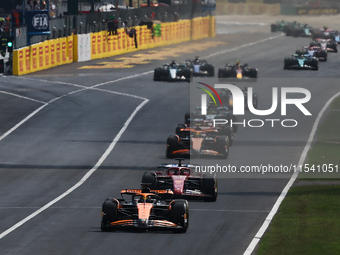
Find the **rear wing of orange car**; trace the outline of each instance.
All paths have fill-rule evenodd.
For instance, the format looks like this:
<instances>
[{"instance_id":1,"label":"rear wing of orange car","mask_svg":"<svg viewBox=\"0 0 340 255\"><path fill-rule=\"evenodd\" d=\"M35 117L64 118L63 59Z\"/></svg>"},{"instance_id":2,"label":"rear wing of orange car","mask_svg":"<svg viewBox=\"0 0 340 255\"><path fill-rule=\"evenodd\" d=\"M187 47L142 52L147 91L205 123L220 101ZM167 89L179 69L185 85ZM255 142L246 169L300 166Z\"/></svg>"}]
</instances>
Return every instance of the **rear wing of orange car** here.
<instances>
[{"instance_id":1,"label":"rear wing of orange car","mask_svg":"<svg viewBox=\"0 0 340 255\"><path fill-rule=\"evenodd\" d=\"M134 195L137 194L150 193L160 195L168 195L172 196L173 195L173 191L171 190L150 190L147 192L146 192L141 189L125 189L121 191L121 195L126 194Z\"/></svg>"}]
</instances>

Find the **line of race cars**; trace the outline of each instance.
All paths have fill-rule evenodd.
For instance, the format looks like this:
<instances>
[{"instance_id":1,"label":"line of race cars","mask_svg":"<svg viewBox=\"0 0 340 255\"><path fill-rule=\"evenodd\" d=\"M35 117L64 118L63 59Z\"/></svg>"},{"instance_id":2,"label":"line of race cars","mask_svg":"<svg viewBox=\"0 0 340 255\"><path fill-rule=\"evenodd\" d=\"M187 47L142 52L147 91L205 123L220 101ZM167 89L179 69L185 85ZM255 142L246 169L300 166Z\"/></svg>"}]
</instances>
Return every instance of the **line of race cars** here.
<instances>
[{"instance_id":1,"label":"line of race cars","mask_svg":"<svg viewBox=\"0 0 340 255\"><path fill-rule=\"evenodd\" d=\"M217 106L216 102L210 101L205 113L202 113L201 107L197 106L193 111L185 113L184 118L184 122L177 125L175 129L175 134L168 136L166 143L166 157L169 158L183 157L187 158L196 157L211 158L218 157L224 159L228 159L230 147L233 145L234 139L234 135L238 129L238 117L233 114L233 93L228 89L221 89L218 95L224 106ZM245 110L248 110L248 89L246 88L241 88L244 98L244 106ZM256 93L252 92L251 99L254 108L257 109L258 105L258 97Z\"/></svg>"},{"instance_id":2,"label":"line of race cars","mask_svg":"<svg viewBox=\"0 0 340 255\"><path fill-rule=\"evenodd\" d=\"M215 69L213 65L208 63L206 60L197 57L193 60L188 59L183 63L177 63L173 60L172 63L165 63L160 67L154 69L153 81L183 81L190 82L193 77L215 77ZM245 78L257 78L258 72L256 68L252 68L245 64L240 64L240 62L236 62L236 64L228 64L223 68L218 68L218 78L236 78L240 79Z\"/></svg>"},{"instance_id":3,"label":"line of race cars","mask_svg":"<svg viewBox=\"0 0 340 255\"><path fill-rule=\"evenodd\" d=\"M216 201L218 193L217 179L215 175L199 173L195 171L196 165L182 164L183 157L219 157L226 160L234 140L234 135L237 131L237 125L213 123L217 119L226 119L229 123L238 121L237 116L233 115L233 95L228 89L222 89L219 93L220 97L227 105L218 107L211 102L207 110L207 114L203 115L199 106L193 112L187 112L184 117L184 123L178 124L175 130L175 134L168 137L166 143L166 157L178 160L176 164L168 163L159 165L157 171L148 171L143 174L140 189L126 189L121 191L122 198L107 198L102 205L101 222L101 230L106 232L124 229L136 229L143 231L151 229L156 230L170 230L176 233L185 233L189 226L189 205L188 200ZM284 60L284 69L305 69L318 70L318 61L327 61L327 52L337 52L337 42L334 37L338 36L336 31L326 28L314 30L309 26L279 23L271 26L272 32L281 31L294 36L310 36L314 39L309 46L304 46L301 50L297 50L293 56ZM185 64L170 63L154 70L154 81L191 81L192 76L201 76L214 77L214 66L196 56L196 60L187 60ZM218 78L257 78L257 69L249 67L245 64L241 65L238 60L235 65L227 65L223 68L218 69ZM257 93L252 93L253 107L257 109L258 101ZM247 88L241 88L245 99L245 109L248 96Z\"/></svg>"},{"instance_id":4,"label":"line of race cars","mask_svg":"<svg viewBox=\"0 0 340 255\"><path fill-rule=\"evenodd\" d=\"M170 230L176 233L185 233L189 226L189 204L187 199L203 200L212 202L216 201L218 192L216 175L199 173L195 172L195 165L181 163L184 158L209 156L227 159L230 147L233 143L234 135L237 131L237 125L232 127L228 124L212 125L214 119L221 118L236 122L238 117L232 114L233 102L233 95L228 89L221 89L219 97L226 102L226 106L218 107L210 103L207 115L202 115L199 107L193 112L187 112L184 117L184 124L178 124L175 130L175 134L168 137L166 145L166 157L179 160L177 164L168 163L159 165L157 171L145 172L142 177L141 184L141 189L126 189L121 191L122 198L107 198L102 205L101 226L102 231L113 231L123 229L136 229L141 231L150 230ZM176 64L173 60L172 64L166 64L161 68L154 69L154 81L166 80L171 81L190 81L192 76L214 76L214 66L197 57L194 61L187 60L186 64ZM239 61L234 66L226 64L226 68L219 69L219 77L233 78L257 77L257 70L250 68L246 65L241 65ZM257 95L253 92L253 104L257 109ZM242 88L246 103L247 101L247 88ZM127 200L126 196L131 196Z\"/></svg>"},{"instance_id":5,"label":"line of race cars","mask_svg":"<svg viewBox=\"0 0 340 255\"><path fill-rule=\"evenodd\" d=\"M326 62L328 58L328 53L337 53L338 51L337 46L340 42L339 37L339 33L332 29L328 29L328 27L324 27L320 29L315 29L311 30L311 27L307 25L304 26L309 28L309 34L305 33L305 37L310 37L314 40L310 42L309 46L302 47L302 50L296 50L295 54L290 57L284 59L284 69L287 70L291 69L298 70L319 70L319 65L318 67L319 62ZM298 25L294 24L296 25L282 26L276 25L275 28L280 27L280 29L285 29L287 35L287 31L296 31L293 29L297 29ZM273 30L273 23L271 29Z\"/></svg>"},{"instance_id":6,"label":"line of race cars","mask_svg":"<svg viewBox=\"0 0 340 255\"><path fill-rule=\"evenodd\" d=\"M306 24L302 24L296 21L290 22L289 22L282 20L271 24L271 32L282 32L286 34L286 36L301 37L310 37L314 40L318 38L329 39L336 41L339 45L340 41L340 35L339 31L331 29L330 29L326 26L320 29L318 28L313 28L313 26Z\"/></svg>"}]
</instances>

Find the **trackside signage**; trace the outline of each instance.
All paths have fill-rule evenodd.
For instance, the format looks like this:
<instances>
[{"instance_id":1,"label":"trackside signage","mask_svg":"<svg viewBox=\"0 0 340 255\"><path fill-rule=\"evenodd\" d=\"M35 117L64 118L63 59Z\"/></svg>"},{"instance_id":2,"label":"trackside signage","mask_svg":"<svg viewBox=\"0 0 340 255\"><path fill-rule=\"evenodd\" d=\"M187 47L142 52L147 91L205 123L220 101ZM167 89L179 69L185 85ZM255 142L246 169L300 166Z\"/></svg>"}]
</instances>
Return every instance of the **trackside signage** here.
<instances>
[{"instance_id":1,"label":"trackside signage","mask_svg":"<svg viewBox=\"0 0 340 255\"><path fill-rule=\"evenodd\" d=\"M245 115L245 108L248 108L251 113L258 116L268 116L274 113L277 109L279 105L279 88L275 87L272 88L272 106L268 109L260 110L255 108L253 104L253 87L247 87L247 100L245 103L245 96L243 91L237 86L230 84L215 84L214 88L210 87L215 93L217 89L226 89L230 91L233 101L233 114L240 116ZM310 101L311 97L310 91L304 88L294 87L282 87L280 90L280 110L281 116L287 116L287 105L293 105L306 116L310 116L312 115L304 105L306 103ZM283 127L295 127L299 123L294 119L264 119L266 120L258 119L244 120L241 122L234 122L230 120L220 118L213 121L214 126L229 123L231 126L236 125L241 125L246 126L247 123L249 127L262 127L266 121L274 128L275 123L280 122ZM207 94L201 94L201 115L207 115ZM287 95L292 93L300 95L300 98L287 98ZM211 93L208 94L212 97ZM219 95L218 98L221 102Z\"/></svg>"}]
</instances>

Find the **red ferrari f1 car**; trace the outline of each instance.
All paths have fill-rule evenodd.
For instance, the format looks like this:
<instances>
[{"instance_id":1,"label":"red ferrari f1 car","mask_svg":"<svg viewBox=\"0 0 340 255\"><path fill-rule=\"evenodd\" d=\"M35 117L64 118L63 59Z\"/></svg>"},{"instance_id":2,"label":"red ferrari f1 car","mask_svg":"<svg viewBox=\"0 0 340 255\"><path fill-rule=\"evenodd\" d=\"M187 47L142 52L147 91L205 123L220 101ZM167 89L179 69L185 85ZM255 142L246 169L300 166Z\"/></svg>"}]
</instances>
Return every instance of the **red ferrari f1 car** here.
<instances>
[{"instance_id":1,"label":"red ferrari f1 car","mask_svg":"<svg viewBox=\"0 0 340 255\"><path fill-rule=\"evenodd\" d=\"M187 164L181 164L181 159L176 159L180 162L177 164L162 164L157 167L159 171L155 172L145 172L142 178L142 185L146 185L152 189L159 190L157 189L163 190L168 189L172 190L175 198L177 197L187 199L195 199L207 201L216 201L218 192L217 182L216 175L196 173L194 169L198 166Z\"/></svg>"}]
</instances>

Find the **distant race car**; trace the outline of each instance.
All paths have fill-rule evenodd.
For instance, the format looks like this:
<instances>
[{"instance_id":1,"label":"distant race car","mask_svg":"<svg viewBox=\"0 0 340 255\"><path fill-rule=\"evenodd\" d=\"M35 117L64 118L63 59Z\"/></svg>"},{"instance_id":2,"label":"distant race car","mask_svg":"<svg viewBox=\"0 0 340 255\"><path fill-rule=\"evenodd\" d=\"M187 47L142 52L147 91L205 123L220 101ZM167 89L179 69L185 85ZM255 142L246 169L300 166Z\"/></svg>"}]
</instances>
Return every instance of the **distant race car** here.
<instances>
[{"instance_id":1,"label":"distant race car","mask_svg":"<svg viewBox=\"0 0 340 255\"><path fill-rule=\"evenodd\" d=\"M304 46L302 49L302 51L298 50L297 49L296 54L300 54L301 53L307 56L314 57L318 59L319 61L323 61L323 62L327 61L327 51L321 49L321 47L317 46L309 47L311 46Z\"/></svg>"},{"instance_id":2,"label":"distant race car","mask_svg":"<svg viewBox=\"0 0 340 255\"><path fill-rule=\"evenodd\" d=\"M258 71L256 70L258 69L248 67L248 64L238 65L234 65L226 64L225 68L222 68L218 69L218 78L236 78L240 79L245 78L257 78Z\"/></svg>"},{"instance_id":3,"label":"distant race car","mask_svg":"<svg viewBox=\"0 0 340 255\"><path fill-rule=\"evenodd\" d=\"M338 51L337 46L337 42L331 39L323 39L317 38L316 40L311 42L310 45L311 47L316 46L320 47L321 49L326 51L329 52L337 53Z\"/></svg>"},{"instance_id":4,"label":"distant race car","mask_svg":"<svg viewBox=\"0 0 340 255\"><path fill-rule=\"evenodd\" d=\"M284 32L286 31L286 27L288 23L289 22L287 22L283 20L281 21L276 21L276 22L271 24L271 31L272 33L277 32Z\"/></svg>"},{"instance_id":5,"label":"distant race car","mask_svg":"<svg viewBox=\"0 0 340 255\"><path fill-rule=\"evenodd\" d=\"M291 69L298 70L318 70L318 62L319 62L317 58L308 56L303 54L293 54L292 57L284 59L284 69L287 70Z\"/></svg>"},{"instance_id":6,"label":"distant race car","mask_svg":"<svg viewBox=\"0 0 340 255\"><path fill-rule=\"evenodd\" d=\"M313 32L313 28L307 24L301 25L303 24L297 23L290 23L286 28L286 36L301 37L311 37Z\"/></svg>"},{"instance_id":7,"label":"distant race car","mask_svg":"<svg viewBox=\"0 0 340 255\"><path fill-rule=\"evenodd\" d=\"M233 109L233 96L230 90L226 89L221 89L220 93L219 91L219 95L220 97L222 102L227 105L228 109ZM244 87L240 89L242 90L244 97L244 104L245 110L248 110L248 91L247 87ZM253 91L252 98L253 107L256 109L258 108L258 98L257 93L254 93Z\"/></svg>"},{"instance_id":8,"label":"distant race car","mask_svg":"<svg viewBox=\"0 0 340 255\"><path fill-rule=\"evenodd\" d=\"M323 28L318 30L315 30L312 37L313 41L314 40L318 38L323 39L329 39L333 40L337 42L337 44L340 44L340 34L339 32L332 29L330 29L326 27Z\"/></svg>"},{"instance_id":9,"label":"distant race car","mask_svg":"<svg viewBox=\"0 0 340 255\"><path fill-rule=\"evenodd\" d=\"M187 231L189 224L189 211L188 202L183 199L174 200L172 199L162 199L162 196L166 195L166 197L173 196L173 192L170 190L152 190L145 188L141 190L129 189L121 190L121 195L128 195L132 196L130 201L123 199L107 198L102 205L101 231L113 231L119 229L141 229L139 230L154 229L171 230L174 232L178 232L183 233Z\"/></svg>"},{"instance_id":10,"label":"distant race car","mask_svg":"<svg viewBox=\"0 0 340 255\"><path fill-rule=\"evenodd\" d=\"M202 129L201 130L210 132L210 136L216 136L220 135L225 136L223 135L228 136L229 140L229 146L233 146L234 136L234 130L230 125L230 118L228 121L229 123L225 124L224 120L220 121L216 121L215 126L214 125L214 121L212 121L216 118L212 115L206 116L198 115L195 119L191 119L189 124L178 124L175 131L177 136L183 137L182 136L186 137L188 132L194 132L198 129ZM227 120L227 115L223 116L217 116L216 120L217 119L225 119Z\"/></svg>"},{"instance_id":11,"label":"distant race car","mask_svg":"<svg viewBox=\"0 0 340 255\"><path fill-rule=\"evenodd\" d=\"M200 119L206 120L208 121L212 121L215 119L223 119L228 120L228 123L231 123L231 119L234 123L238 122L238 118L235 114L234 116L232 112L227 106L219 107L215 106L214 102L210 102L208 107L207 109L207 113L206 115L202 115L201 111L201 107L196 107L196 109L195 110L191 112L187 112L185 115L185 123L187 126L190 125L191 120ZM237 131L238 127L239 126L235 125L231 128L235 134Z\"/></svg>"},{"instance_id":12,"label":"distant race car","mask_svg":"<svg viewBox=\"0 0 340 255\"><path fill-rule=\"evenodd\" d=\"M190 68L189 68L184 64L178 64L173 61L171 64L166 64L168 63L163 64L163 66L154 70L154 75L153 80L156 81L183 81L190 82L192 77L192 72Z\"/></svg>"},{"instance_id":13,"label":"distant race car","mask_svg":"<svg viewBox=\"0 0 340 255\"><path fill-rule=\"evenodd\" d=\"M191 59L186 60L186 63L187 67L191 68L193 72L193 76L203 76L212 77L215 75L214 71L214 67L211 63L210 65L206 60L199 59L197 56L194 60L189 60Z\"/></svg>"},{"instance_id":14,"label":"distant race car","mask_svg":"<svg viewBox=\"0 0 340 255\"><path fill-rule=\"evenodd\" d=\"M142 178L142 185L148 185L152 189L156 190L158 189L165 190L169 189L173 191L175 197L184 198L189 200L193 199L197 199L207 201L216 201L218 193L218 191L216 175L206 174L199 174L195 172L195 165L185 164L181 164L181 159L179 159L179 164L174 164L168 163L159 165L158 168L159 171L155 172L145 172Z\"/></svg>"},{"instance_id":15,"label":"distant race car","mask_svg":"<svg viewBox=\"0 0 340 255\"><path fill-rule=\"evenodd\" d=\"M195 128L191 127L187 127L185 124L179 124L176 129L176 135L170 135L167 139L166 156L167 158L188 157L188 158L193 157L214 156L226 159L228 158L230 144L228 135L219 135L219 131L215 128L203 129L199 126ZM230 132L231 129L225 125L225 129Z\"/></svg>"}]
</instances>

